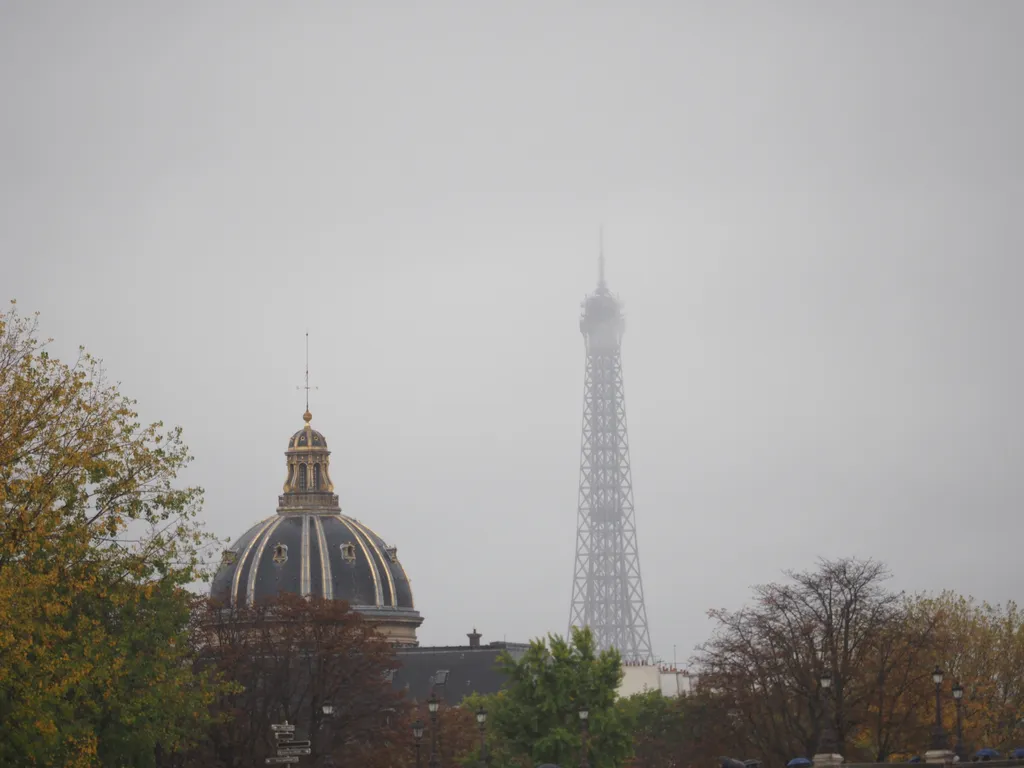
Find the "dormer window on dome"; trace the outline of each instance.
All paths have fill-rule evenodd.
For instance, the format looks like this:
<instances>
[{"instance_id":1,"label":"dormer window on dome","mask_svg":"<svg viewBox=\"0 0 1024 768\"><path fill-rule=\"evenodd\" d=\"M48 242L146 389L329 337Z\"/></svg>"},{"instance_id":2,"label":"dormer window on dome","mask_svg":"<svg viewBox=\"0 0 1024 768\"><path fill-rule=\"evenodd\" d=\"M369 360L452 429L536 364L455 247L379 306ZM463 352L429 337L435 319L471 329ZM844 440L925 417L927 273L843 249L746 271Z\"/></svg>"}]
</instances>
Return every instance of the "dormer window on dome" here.
<instances>
[{"instance_id":1,"label":"dormer window on dome","mask_svg":"<svg viewBox=\"0 0 1024 768\"><path fill-rule=\"evenodd\" d=\"M310 426L312 414L307 410L303 416L306 425L291 437L286 451L287 471L283 494L279 498L279 513L284 514L311 511L334 515L340 511L329 472L329 452L325 437Z\"/></svg>"},{"instance_id":2,"label":"dormer window on dome","mask_svg":"<svg viewBox=\"0 0 1024 768\"><path fill-rule=\"evenodd\" d=\"M284 564L288 558L288 546L279 542L274 548L273 557L273 562L277 564Z\"/></svg>"}]
</instances>

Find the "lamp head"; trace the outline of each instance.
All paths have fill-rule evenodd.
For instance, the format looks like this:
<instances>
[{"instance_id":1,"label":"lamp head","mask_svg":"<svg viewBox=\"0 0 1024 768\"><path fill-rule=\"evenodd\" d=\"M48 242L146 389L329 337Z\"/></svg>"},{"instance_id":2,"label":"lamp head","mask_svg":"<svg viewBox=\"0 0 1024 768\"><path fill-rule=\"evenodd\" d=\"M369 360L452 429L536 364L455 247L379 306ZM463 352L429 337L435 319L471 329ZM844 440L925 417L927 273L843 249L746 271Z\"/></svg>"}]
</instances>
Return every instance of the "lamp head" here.
<instances>
[{"instance_id":1,"label":"lamp head","mask_svg":"<svg viewBox=\"0 0 1024 768\"><path fill-rule=\"evenodd\" d=\"M485 724L487 717L487 713L485 709L481 706L476 714L476 718L477 722L481 725Z\"/></svg>"},{"instance_id":2,"label":"lamp head","mask_svg":"<svg viewBox=\"0 0 1024 768\"><path fill-rule=\"evenodd\" d=\"M579 711L579 716L582 721L587 721L589 717L589 710L585 707L581 707Z\"/></svg>"},{"instance_id":3,"label":"lamp head","mask_svg":"<svg viewBox=\"0 0 1024 768\"><path fill-rule=\"evenodd\" d=\"M412 729L414 738L418 741L423 737L424 729L424 725L421 720L417 719L412 725Z\"/></svg>"},{"instance_id":4,"label":"lamp head","mask_svg":"<svg viewBox=\"0 0 1024 768\"><path fill-rule=\"evenodd\" d=\"M938 666L936 666L932 674L933 681L936 685L940 685L942 683L944 676L942 669Z\"/></svg>"},{"instance_id":5,"label":"lamp head","mask_svg":"<svg viewBox=\"0 0 1024 768\"><path fill-rule=\"evenodd\" d=\"M964 689L959 682L955 682L952 688L952 692L954 699L958 700L962 699L964 693Z\"/></svg>"},{"instance_id":6,"label":"lamp head","mask_svg":"<svg viewBox=\"0 0 1024 768\"><path fill-rule=\"evenodd\" d=\"M329 701L323 703L322 710L323 714L327 716L331 716L334 712L334 708L333 704Z\"/></svg>"},{"instance_id":7,"label":"lamp head","mask_svg":"<svg viewBox=\"0 0 1024 768\"><path fill-rule=\"evenodd\" d=\"M439 701L435 693L433 693L428 701L428 709L432 714L437 712L439 707Z\"/></svg>"},{"instance_id":8,"label":"lamp head","mask_svg":"<svg viewBox=\"0 0 1024 768\"><path fill-rule=\"evenodd\" d=\"M820 679L821 688L828 689L832 686L832 676L830 671L826 669L822 673Z\"/></svg>"}]
</instances>

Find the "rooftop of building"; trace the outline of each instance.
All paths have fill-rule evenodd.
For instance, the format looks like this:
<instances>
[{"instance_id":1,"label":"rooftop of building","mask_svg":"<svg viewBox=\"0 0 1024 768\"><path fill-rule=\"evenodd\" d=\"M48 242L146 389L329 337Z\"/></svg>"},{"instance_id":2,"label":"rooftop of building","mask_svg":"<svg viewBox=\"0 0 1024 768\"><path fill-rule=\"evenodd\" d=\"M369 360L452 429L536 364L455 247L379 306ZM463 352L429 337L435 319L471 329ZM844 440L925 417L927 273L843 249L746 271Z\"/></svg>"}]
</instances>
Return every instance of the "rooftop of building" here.
<instances>
[{"instance_id":1,"label":"rooftop of building","mask_svg":"<svg viewBox=\"0 0 1024 768\"><path fill-rule=\"evenodd\" d=\"M405 690L408 698L421 703L434 693L448 705L457 705L467 696L474 693L486 695L498 692L504 685L507 676L497 666L499 656L505 651L516 660L527 650L529 644L494 641L486 644L480 643L480 635L474 631L469 636L470 644L455 646L423 646L397 649L397 656L402 666L395 671L392 682L395 687Z\"/></svg>"}]
</instances>

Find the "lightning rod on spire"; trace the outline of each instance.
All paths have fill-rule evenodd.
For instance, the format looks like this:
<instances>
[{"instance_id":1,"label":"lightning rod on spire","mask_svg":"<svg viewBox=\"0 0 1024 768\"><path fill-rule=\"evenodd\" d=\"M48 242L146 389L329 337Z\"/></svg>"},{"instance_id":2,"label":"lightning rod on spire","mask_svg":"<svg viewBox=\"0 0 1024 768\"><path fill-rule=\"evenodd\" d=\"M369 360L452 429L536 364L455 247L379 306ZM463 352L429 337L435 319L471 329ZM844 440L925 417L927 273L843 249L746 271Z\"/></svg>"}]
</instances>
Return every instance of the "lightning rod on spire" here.
<instances>
[{"instance_id":1,"label":"lightning rod on spire","mask_svg":"<svg viewBox=\"0 0 1024 768\"><path fill-rule=\"evenodd\" d=\"M602 289L606 287L605 276L605 262L603 232L603 223L599 229L599 278L598 287Z\"/></svg>"},{"instance_id":2,"label":"lightning rod on spire","mask_svg":"<svg viewBox=\"0 0 1024 768\"><path fill-rule=\"evenodd\" d=\"M310 390L317 390L317 387L311 387L309 383L309 335L308 330L305 335L305 387L297 387L297 389L305 389L306 411L304 415L304 420L308 423L311 417L309 410L309 394Z\"/></svg>"}]
</instances>

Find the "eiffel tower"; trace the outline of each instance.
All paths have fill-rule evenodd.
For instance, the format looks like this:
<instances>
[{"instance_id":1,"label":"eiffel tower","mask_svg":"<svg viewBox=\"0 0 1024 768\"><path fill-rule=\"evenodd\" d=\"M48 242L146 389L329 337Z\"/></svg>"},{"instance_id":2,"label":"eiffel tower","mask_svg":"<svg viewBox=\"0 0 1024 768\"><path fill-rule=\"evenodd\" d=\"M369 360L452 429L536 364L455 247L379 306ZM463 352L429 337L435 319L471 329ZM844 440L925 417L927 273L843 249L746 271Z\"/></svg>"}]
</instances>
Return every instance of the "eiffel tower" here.
<instances>
[{"instance_id":1,"label":"eiffel tower","mask_svg":"<svg viewBox=\"0 0 1024 768\"><path fill-rule=\"evenodd\" d=\"M600 649L617 648L626 662L653 662L636 537L621 356L621 341L625 326L621 303L608 290L604 274L603 244L599 258L599 279L596 291L583 301L580 328L585 340L586 358L575 565L569 625L590 628Z\"/></svg>"}]
</instances>

